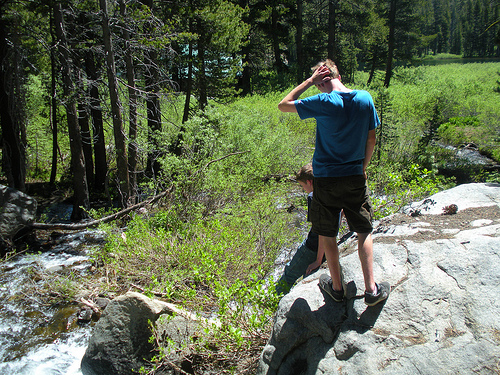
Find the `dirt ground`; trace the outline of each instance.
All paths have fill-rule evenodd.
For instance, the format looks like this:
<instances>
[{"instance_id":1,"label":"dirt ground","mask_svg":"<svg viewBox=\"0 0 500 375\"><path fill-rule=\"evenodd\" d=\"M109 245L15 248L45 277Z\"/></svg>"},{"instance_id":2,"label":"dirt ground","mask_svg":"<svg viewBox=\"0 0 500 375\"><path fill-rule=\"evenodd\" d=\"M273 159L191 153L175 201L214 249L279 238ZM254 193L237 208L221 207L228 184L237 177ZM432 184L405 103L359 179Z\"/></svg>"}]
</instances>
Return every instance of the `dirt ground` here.
<instances>
[{"instance_id":1,"label":"dirt ground","mask_svg":"<svg viewBox=\"0 0 500 375\"><path fill-rule=\"evenodd\" d=\"M419 215L413 216L399 213L382 219L374 229L374 234L381 233L387 233L395 226L408 226L411 228L419 228L419 230L411 235L404 235L404 239L417 242L422 242L443 238L453 238L455 234L451 231L452 229L465 230L475 228L471 223L477 220L485 219L495 222L500 222L500 208L496 205L492 206L475 208L469 208L461 210L459 206L457 212L453 214L429 215ZM383 237L376 238L376 242L394 241L402 238L395 236Z\"/></svg>"}]
</instances>

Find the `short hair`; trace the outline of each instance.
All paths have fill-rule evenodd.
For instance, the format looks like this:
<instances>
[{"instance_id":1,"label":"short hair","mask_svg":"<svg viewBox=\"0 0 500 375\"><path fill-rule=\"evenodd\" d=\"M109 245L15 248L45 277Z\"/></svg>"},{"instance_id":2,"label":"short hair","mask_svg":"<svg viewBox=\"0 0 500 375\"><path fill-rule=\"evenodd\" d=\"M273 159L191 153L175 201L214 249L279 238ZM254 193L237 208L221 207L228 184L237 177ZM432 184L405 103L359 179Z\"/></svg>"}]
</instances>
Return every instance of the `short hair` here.
<instances>
[{"instance_id":1,"label":"short hair","mask_svg":"<svg viewBox=\"0 0 500 375\"><path fill-rule=\"evenodd\" d=\"M339 78L340 74L338 69L335 63L330 59L326 59L326 60L321 61L313 67L311 69L313 72L318 68L323 65L327 67L330 71L330 72L329 76L334 79Z\"/></svg>"},{"instance_id":2,"label":"short hair","mask_svg":"<svg viewBox=\"0 0 500 375\"><path fill-rule=\"evenodd\" d=\"M313 175L313 170L312 165L313 164L309 163L300 168L296 175L296 180L299 181L306 182L309 180L313 180L314 176Z\"/></svg>"}]
</instances>

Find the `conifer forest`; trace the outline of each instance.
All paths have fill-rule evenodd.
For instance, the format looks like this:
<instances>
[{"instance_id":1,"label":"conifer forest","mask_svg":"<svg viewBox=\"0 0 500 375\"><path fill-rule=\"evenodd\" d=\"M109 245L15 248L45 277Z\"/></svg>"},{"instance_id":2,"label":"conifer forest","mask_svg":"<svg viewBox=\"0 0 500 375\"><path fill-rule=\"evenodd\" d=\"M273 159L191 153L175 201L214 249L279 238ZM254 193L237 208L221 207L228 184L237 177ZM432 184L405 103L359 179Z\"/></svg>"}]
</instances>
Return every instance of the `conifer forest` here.
<instances>
[{"instance_id":1,"label":"conifer forest","mask_svg":"<svg viewBox=\"0 0 500 375\"><path fill-rule=\"evenodd\" d=\"M120 208L136 203L143 184L159 189L168 185L177 175L167 166L174 156L179 164L186 158L186 123L194 118L203 117L212 103L227 104L243 97L281 91L308 77L311 66L321 59L330 58L336 62L346 83L355 83L357 72L366 72L363 84L390 86L396 66L410 66L430 56L450 55L462 58L500 58L499 37L500 6L497 0L314 0L307 1L211 0L160 1L146 0L90 1L4 0L0 2L0 101L0 117L2 141L2 178L5 184L25 192L27 182L71 183L74 204L72 220L85 218L93 196L108 195ZM203 154L207 162L217 157L210 150L210 139L203 139L194 146L199 165Z\"/></svg>"}]
</instances>

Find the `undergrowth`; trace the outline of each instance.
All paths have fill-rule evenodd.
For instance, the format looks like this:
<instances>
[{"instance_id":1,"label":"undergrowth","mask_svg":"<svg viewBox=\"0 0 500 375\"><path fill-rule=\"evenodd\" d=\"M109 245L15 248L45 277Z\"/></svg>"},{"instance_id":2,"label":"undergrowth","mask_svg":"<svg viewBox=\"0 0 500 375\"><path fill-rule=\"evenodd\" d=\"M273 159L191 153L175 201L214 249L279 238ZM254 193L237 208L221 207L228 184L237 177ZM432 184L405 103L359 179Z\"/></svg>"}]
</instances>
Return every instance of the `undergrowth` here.
<instances>
[{"instance_id":1,"label":"undergrowth","mask_svg":"<svg viewBox=\"0 0 500 375\"><path fill-rule=\"evenodd\" d=\"M199 365L219 368L221 374L240 363L240 358L251 352L257 354L245 367L254 368L258 354L268 338L272 327L271 320L280 298L274 291L274 283L268 276L280 249L293 243L298 237L297 229L290 223L294 217L287 212L287 199L290 183L269 183L260 189L235 201L231 201L214 213L204 217L201 205L194 211L190 202L190 212L186 212L185 202L167 203L157 211L147 216L135 215L128 224L126 232L110 227L105 228L109 233L108 240L100 259L105 266L102 272L107 275L107 288L117 290L125 288L138 289L150 297L158 297L197 314L201 318L214 318L218 324L207 325L196 342L190 346L190 356L207 359ZM151 368L160 368L165 358L157 354ZM244 373L245 369L240 369L237 373Z\"/></svg>"}]
</instances>

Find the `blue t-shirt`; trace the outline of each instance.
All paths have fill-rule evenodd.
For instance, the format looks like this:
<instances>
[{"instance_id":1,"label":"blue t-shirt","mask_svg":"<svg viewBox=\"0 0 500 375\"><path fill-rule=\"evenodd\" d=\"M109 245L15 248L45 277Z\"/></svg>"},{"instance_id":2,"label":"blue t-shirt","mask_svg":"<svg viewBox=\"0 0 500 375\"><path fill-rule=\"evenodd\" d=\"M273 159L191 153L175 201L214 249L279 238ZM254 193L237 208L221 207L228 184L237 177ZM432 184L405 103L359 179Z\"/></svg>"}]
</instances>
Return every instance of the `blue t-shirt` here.
<instances>
[{"instance_id":1,"label":"blue t-shirt","mask_svg":"<svg viewBox=\"0 0 500 375\"><path fill-rule=\"evenodd\" d=\"M363 161L365 157L365 149L369 130L375 129L380 123L371 95L366 90L354 90L350 92L334 91L330 93L323 93L295 101L297 112L301 119L315 118L317 123L316 132L316 145L313 160L313 168L315 177L337 177L363 174Z\"/></svg>"}]
</instances>

